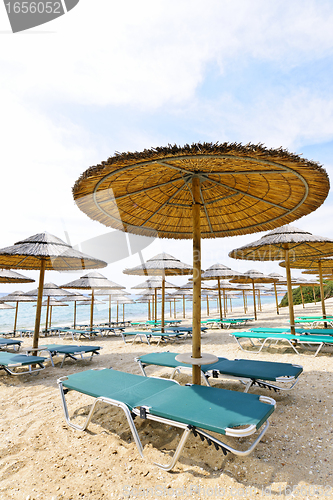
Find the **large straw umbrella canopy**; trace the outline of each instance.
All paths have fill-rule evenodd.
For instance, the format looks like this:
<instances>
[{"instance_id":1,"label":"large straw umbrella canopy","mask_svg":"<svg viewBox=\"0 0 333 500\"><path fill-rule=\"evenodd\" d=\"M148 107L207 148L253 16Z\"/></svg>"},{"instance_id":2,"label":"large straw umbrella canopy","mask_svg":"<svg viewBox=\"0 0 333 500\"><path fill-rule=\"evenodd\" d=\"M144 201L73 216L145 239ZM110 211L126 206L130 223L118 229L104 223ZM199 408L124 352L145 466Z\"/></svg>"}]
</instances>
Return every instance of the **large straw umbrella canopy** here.
<instances>
[{"instance_id":1,"label":"large straw umbrella canopy","mask_svg":"<svg viewBox=\"0 0 333 500\"><path fill-rule=\"evenodd\" d=\"M264 274L256 270L250 270L246 272L237 276L230 280L231 283L251 284L252 285L254 316L257 321L257 313L255 293L255 284L264 283L273 283L278 281L278 279Z\"/></svg>"},{"instance_id":2,"label":"large straw umbrella canopy","mask_svg":"<svg viewBox=\"0 0 333 500\"><path fill-rule=\"evenodd\" d=\"M219 304L220 318L222 321L222 312L221 291L221 279L224 280L230 279L240 274L236 271L234 271L230 268L222 264L216 263L211 266L202 274L201 279L204 280L217 280L218 288ZM224 305L225 303L225 287L223 293ZM225 306L224 309L225 312ZM225 314L226 317L226 311Z\"/></svg>"},{"instance_id":3,"label":"large straw umbrella canopy","mask_svg":"<svg viewBox=\"0 0 333 500\"><path fill-rule=\"evenodd\" d=\"M76 250L62 240L46 232L30 236L32 237L19 241L12 246L7 247L0 250L0 267L4 268L8 268L36 270L40 270L35 324L33 343L34 348L38 348L38 342L40 323L42 298L45 270L55 270L60 271L67 270L92 269L105 267L108 264Z\"/></svg>"},{"instance_id":4,"label":"large straw umbrella canopy","mask_svg":"<svg viewBox=\"0 0 333 500\"><path fill-rule=\"evenodd\" d=\"M91 299L90 322L90 330L94 329L93 328L93 321L94 299L94 291L98 289L111 289L120 290L125 288L124 286L120 285L109 280L101 274L97 272L92 272L83 276L78 279L66 284L62 285L63 288L89 290L91 290Z\"/></svg>"},{"instance_id":5,"label":"large straw umbrella canopy","mask_svg":"<svg viewBox=\"0 0 333 500\"><path fill-rule=\"evenodd\" d=\"M161 253L149 259L143 264L130 269L125 269L123 274L138 275L143 275L160 276L161 278L162 304L161 321L162 332L164 328L164 315L165 307L164 309L165 297L165 276L180 275L186 275L193 274L193 269L191 265L182 262L178 259L166 253Z\"/></svg>"},{"instance_id":6,"label":"large straw umbrella canopy","mask_svg":"<svg viewBox=\"0 0 333 500\"><path fill-rule=\"evenodd\" d=\"M299 229L293 226L287 225L274 230L261 238L261 239L230 252L229 256L237 259L258 260L264 261L269 260L285 260L286 264L286 273L288 292L288 300L291 332L295 334L295 324L292 295L292 290L290 268L290 262L301 258L316 257L333 254L333 241L327 238L313 235L305 230Z\"/></svg>"},{"instance_id":7,"label":"large straw umbrella canopy","mask_svg":"<svg viewBox=\"0 0 333 500\"><path fill-rule=\"evenodd\" d=\"M295 269L299 269L314 270L319 274L319 278L321 301L323 318L326 318L326 312L324 296L324 288L323 277L325 270L331 271L333 267L333 257L327 257L320 255L315 256L309 256L290 261L290 267ZM286 262L284 261L278 264L282 267L286 267ZM331 252L333 255L333 246ZM330 242L333 244L333 241Z\"/></svg>"},{"instance_id":8,"label":"large straw umbrella canopy","mask_svg":"<svg viewBox=\"0 0 333 500\"><path fill-rule=\"evenodd\" d=\"M15 336L17 324L18 311L18 307L20 302L33 302L37 301L37 298L29 296L28 296L22 291L15 291L13 292L0 298L1 303L2 302L12 302L16 303L15 310L15 315L13 331L13 332Z\"/></svg>"},{"instance_id":9,"label":"large straw umbrella canopy","mask_svg":"<svg viewBox=\"0 0 333 500\"><path fill-rule=\"evenodd\" d=\"M317 163L306 160L283 149L268 149L261 145L221 144L198 143L181 147L177 145L146 150L142 152L117 154L101 164L91 167L82 174L73 187L73 196L78 207L90 217L106 225L126 232L159 237L193 240L193 271L194 275L192 356L194 363L201 360L201 306L200 302L201 284L201 238L232 236L273 229L296 219L313 211L323 203L329 191L329 181L325 170ZM200 370L197 365L193 370L193 382L200 384Z\"/></svg>"}]
</instances>

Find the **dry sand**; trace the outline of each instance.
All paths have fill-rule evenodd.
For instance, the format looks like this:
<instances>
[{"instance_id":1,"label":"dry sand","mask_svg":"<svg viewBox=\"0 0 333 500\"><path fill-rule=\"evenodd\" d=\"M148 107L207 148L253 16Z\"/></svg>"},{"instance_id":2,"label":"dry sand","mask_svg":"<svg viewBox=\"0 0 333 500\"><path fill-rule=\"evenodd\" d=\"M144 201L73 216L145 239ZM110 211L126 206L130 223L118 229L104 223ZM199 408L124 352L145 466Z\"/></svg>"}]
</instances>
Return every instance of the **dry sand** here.
<instances>
[{"instance_id":1,"label":"dry sand","mask_svg":"<svg viewBox=\"0 0 333 500\"><path fill-rule=\"evenodd\" d=\"M86 498L90 500L129 498L159 499L164 498L294 498L298 499L333 498L333 410L332 406L333 368L333 350L326 348L316 357L309 351L299 357L287 346L268 348L258 355L242 352L227 330L212 329L202 337L203 352L210 352L233 359L237 357L302 364L304 371L296 387L289 392L273 393L267 389L254 388L250 391L274 397L277 403L276 409L270 419L270 426L262 441L248 457L242 458L230 454L226 456L191 436L179 461L172 472L165 472L153 465L153 461L165 461L161 450L170 454L178 441L180 431L137 418L136 422L144 447L145 461L140 458L121 410L101 406L86 432L80 432L69 428L65 422L56 381L61 376L94 367L110 367L140 375L139 367L134 361L134 357L144 353L166 350L189 352L191 339L157 347L139 343L125 345L120 337L111 336L93 341L104 348L92 361L66 362L63 368L50 366L37 376L9 377L3 371L0 376L1 405L0 448L0 498L25 500L78 499ZM287 325L288 311L284 307L278 317L272 306L265 306L257 321L256 326L272 326ZM70 415L82 422L90 407L88 398L76 393L68 393ZM295 306L296 314L320 314L320 305ZM243 391L240 383L218 379L214 386ZM149 373L164 376L167 370L150 367ZM51 337L40 341L44 343L67 343ZM327 311L332 313L333 299L327 301ZM182 383L190 380L185 374L177 379ZM23 340L25 346L31 345L31 338Z\"/></svg>"}]
</instances>

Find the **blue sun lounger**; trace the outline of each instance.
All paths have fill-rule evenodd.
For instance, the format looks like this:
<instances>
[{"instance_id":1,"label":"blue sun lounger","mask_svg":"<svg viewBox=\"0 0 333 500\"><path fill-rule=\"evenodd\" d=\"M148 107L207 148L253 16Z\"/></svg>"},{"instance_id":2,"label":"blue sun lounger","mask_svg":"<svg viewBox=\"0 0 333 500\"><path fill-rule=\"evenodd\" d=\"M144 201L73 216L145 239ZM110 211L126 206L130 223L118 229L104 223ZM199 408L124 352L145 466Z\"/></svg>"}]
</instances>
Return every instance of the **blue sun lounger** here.
<instances>
[{"instance_id":1,"label":"blue sun lounger","mask_svg":"<svg viewBox=\"0 0 333 500\"><path fill-rule=\"evenodd\" d=\"M244 392L247 392L252 386L256 385L277 391L280 390L290 390L297 384L299 375L303 372L302 366L286 363L271 362L241 359L229 360L220 356L218 362L208 365L204 365L200 366L201 371L203 378L208 386L210 387L209 378L219 378L220 375L225 378L237 379L245 385ZM178 353L169 352L148 353L134 359L139 365L144 376L147 376L145 368L149 365L168 367L173 369L170 379L173 379L177 371L188 370L192 370L192 366L178 361L175 359Z\"/></svg>"},{"instance_id":2,"label":"blue sun lounger","mask_svg":"<svg viewBox=\"0 0 333 500\"><path fill-rule=\"evenodd\" d=\"M60 368L62 368L64 363L67 358L69 358L75 361L79 359L86 359L83 354L89 354L89 361L91 361L94 355L100 355L99 350L103 348L96 346L60 345L55 344L51 345L40 346L40 350L48 353L53 367L54 367L53 357L59 355L64 355L61 363Z\"/></svg>"},{"instance_id":3,"label":"blue sun lounger","mask_svg":"<svg viewBox=\"0 0 333 500\"><path fill-rule=\"evenodd\" d=\"M259 354L264 347L269 347L272 343L287 342L296 354L300 354L296 347L306 347L312 345L319 345L314 355L315 357L319 353L323 346L333 346L333 338L326 335L305 335L297 334L293 335L289 333L273 333L269 331L257 332L248 331L246 332L241 332L229 333L235 339L242 350L246 351L242 345L239 339L245 339L249 340L252 347L258 347L258 351L250 351ZM254 340L258 340L259 344L255 344Z\"/></svg>"},{"instance_id":4,"label":"blue sun lounger","mask_svg":"<svg viewBox=\"0 0 333 500\"><path fill-rule=\"evenodd\" d=\"M167 465L155 464L167 471L171 470L177 461L191 432L221 450L226 455L228 451L241 456L247 456L260 441L269 426L268 419L275 409L275 400L264 396L195 385L189 386L181 386L174 381L140 376L109 369L86 371L60 378L58 381L65 418L68 424L75 429L84 430L88 427L98 402L121 408L124 412L140 455L143 459L143 448L134 421L134 417L156 421L165 425L183 429L183 433L174 455ZM83 425L79 425L71 420L69 416L66 399L67 392L72 390L93 397L95 400ZM246 450L233 448L228 442L224 442L209 433L211 432L235 438L243 438L252 435L258 431L259 435Z\"/></svg>"},{"instance_id":5,"label":"blue sun lounger","mask_svg":"<svg viewBox=\"0 0 333 500\"><path fill-rule=\"evenodd\" d=\"M47 358L36 356L29 356L25 354L15 354L7 352L0 352L0 369L3 369L7 373L12 375L34 374L39 372L45 368L43 363ZM35 367L31 368L33 364Z\"/></svg>"},{"instance_id":6,"label":"blue sun lounger","mask_svg":"<svg viewBox=\"0 0 333 500\"><path fill-rule=\"evenodd\" d=\"M3 349L12 348L17 351L19 350L22 343L23 342L15 339L1 338L0 339L0 349Z\"/></svg>"}]
</instances>

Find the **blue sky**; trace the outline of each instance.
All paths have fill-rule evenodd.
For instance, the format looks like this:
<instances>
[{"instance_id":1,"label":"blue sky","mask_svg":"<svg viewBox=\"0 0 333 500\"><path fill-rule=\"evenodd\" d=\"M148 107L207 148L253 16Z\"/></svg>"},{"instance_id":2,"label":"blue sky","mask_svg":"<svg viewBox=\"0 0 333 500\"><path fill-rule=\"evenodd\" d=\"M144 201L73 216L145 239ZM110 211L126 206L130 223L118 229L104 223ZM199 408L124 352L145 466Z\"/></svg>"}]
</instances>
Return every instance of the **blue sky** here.
<instances>
[{"instance_id":1,"label":"blue sky","mask_svg":"<svg viewBox=\"0 0 333 500\"><path fill-rule=\"evenodd\" d=\"M0 201L2 220L0 248L44 230L64 239L66 230L73 245L108 232L107 228L88 219L74 204L71 192L72 185L83 171L119 151L131 151L174 143L181 145L198 141L260 142L269 147L283 147L323 164L332 180L333 166L333 30L333 4L329 1L206 0L130 1L83 0L69 13L47 24L25 32L12 34L4 5L0 5L0 62L1 146L0 151L2 186ZM277 263L242 262L229 259L227 255L230 250L261 237L261 233L247 236L203 241L203 269L218 261L242 272L252 268L267 272L279 270ZM330 195L318 210L293 224L313 233L333 238L333 199ZM192 263L191 241L157 241L142 251L146 259L164 250L186 262ZM122 274L122 269L140 263L135 255L101 270L109 279L130 286L138 281ZM49 272L46 280L61 284L70 280L70 275ZM177 278L174 283L185 282Z\"/></svg>"}]
</instances>

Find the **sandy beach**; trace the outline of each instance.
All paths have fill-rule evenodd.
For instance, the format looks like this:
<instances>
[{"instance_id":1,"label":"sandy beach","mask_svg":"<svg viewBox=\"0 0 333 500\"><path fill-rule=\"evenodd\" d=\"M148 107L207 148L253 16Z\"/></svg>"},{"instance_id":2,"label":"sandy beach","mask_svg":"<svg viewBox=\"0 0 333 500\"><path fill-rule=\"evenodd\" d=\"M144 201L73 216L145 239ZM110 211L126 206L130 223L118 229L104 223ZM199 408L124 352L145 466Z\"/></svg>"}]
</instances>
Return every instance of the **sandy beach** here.
<instances>
[{"instance_id":1,"label":"sandy beach","mask_svg":"<svg viewBox=\"0 0 333 500\"><path fill-rule=\"evenodd\" d=\"M163 452L170 453L175 447L179 438L179 430L144 420L135 420L144 448L145 460L141 459L121 410L101 405L87 431L79 432L68 427L64 419L57 382L58 377L95 367L105 367L140 374L140 370L133 358L144 353L161 351L190 352L191 339L179 341L158 346L141 343L125 344L119 335L99 338L92 342L103 347L100 356L95 356L91 363L87 361L73 362L68 360L61 369L59 359L54 369L47 361L47 368L37 376L12 377L2 372L0 378L1 406L0 499L34 500L86 499L93 500L120 498L267 498L333 498L333 411L332 407L333 365L332 348L324 348L315 358L311 349L297 356L291 348L281 344L264 350L258 355L243 352L229 334L231 330L212 329L202 336L202 351L234 359L242 358L302 364L304 370L295 388L290 391L273 392L262 388L252 388L251 391L272 397L277 401L276 409L270 419L270 426L264 438L249 456L242 458L230 454L226 456L191 435L179 461L172 472L165 472L154 465L154 461L166 462ZM288 324L288 309L283 307L278 316L273 305L265 305L255 326L284 326ZM80 423L87 413L91 399L77 393L69 393L69 413ZM295 307L295 315L321 314L320 304ZM213 386L242 391L243 387L238 381L213 380ZM171 370L150 367L149 374L164 376ZM48 337L40 343L72 343L53 337ZM333 313L333 298L326 301L327 313ZM191 380L184 374L176 378L182 384ZM31 346L31 338L24 338L23 347ZM234 310L232 316L241 315L240 311Z\"/></svg>"}]
</instances>

